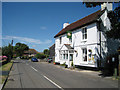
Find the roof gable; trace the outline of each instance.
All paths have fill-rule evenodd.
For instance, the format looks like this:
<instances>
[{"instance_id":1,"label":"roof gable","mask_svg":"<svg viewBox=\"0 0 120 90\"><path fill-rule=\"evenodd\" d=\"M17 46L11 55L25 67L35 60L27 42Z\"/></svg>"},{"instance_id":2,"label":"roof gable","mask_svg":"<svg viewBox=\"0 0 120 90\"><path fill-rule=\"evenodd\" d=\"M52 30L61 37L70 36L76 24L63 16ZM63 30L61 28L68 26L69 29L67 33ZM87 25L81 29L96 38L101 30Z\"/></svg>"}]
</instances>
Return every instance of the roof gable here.
<instances>
[{"instance_id":1,"label":"roof gable","mask_svg":"<svg viewBox=\"0 0 120 90\"><path fill-rule=\"evenodd\" d=\"M69 45L71 44L64 44L61 48L60 50L67 50L74 49Z\"/></svg>"}]
</instances>

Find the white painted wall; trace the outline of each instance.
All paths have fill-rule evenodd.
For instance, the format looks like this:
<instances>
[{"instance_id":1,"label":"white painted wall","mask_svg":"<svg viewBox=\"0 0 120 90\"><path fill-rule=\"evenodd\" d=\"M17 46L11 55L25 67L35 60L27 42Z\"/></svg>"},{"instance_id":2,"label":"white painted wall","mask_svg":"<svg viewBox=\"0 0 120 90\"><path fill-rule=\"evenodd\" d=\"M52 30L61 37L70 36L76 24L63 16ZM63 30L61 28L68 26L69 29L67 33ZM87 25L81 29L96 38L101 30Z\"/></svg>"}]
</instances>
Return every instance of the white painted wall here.
<instances>
[{"instance_id":1,"label":"white painted wall","mask_svg":"<svg viewBox=\"0 0 120 90\"><path fill-rule=\"evenodd\" d=\"M74 58L73 63L76 65L87 65L88 63L89 62L84 62L82 59L82 53L81 49L84 47L86 47L88 49L94 49L93 47L97 46L98 41L97 36L98 33L96 32L98 31L97 28L96 23L94 23L85 27L87 27L87 40L85 41L82 40L82 28L76 30L72 32L72 41L71 46L75 48L74 49L79 53L74 53L73 60ZM57 37L55 41L56 45L55 50L57 55L58 54L60 53L58 51L62 48L63 50L62 46L65 44L70 44L69 39L68 39L66 34L65 34L59 37L62 37L61 40L62 38L62 42L60 45L60 39L61 38ZM55 59L55 62L60 62L59 56L58 55ZM96 65L89 65L94 67ZM65 47L64 49L66 50ZM62 60L61 63L63 62Z\"/></svg>"},{"instance_id":2,"label":"white painted wall","mask_svg":"<svg viewBox=\"0 0 120 90\"><path fill-rule=\"evenodd\" d=\"M96 23L92 23L94 24L91 24L85 27L87 27L87 40L86 41L82 40L82 28L79 29L75 31L73 31L72 35L73 43L72 41L72 46L74 46L74 48L77 52L78 53L74 53L74 60L73 61L74 65L78 65L87 66L95 67L95 64L91 64L89 65L88 59L87 62L83 61L82 58L82 48L87 48L87 52L90 48L93 52L93 54L97 53L95 51L95 47L97 47L98 39L97 33L98 35L97 30L98 32L97 28Z\"/></svg>"}]
</instances>

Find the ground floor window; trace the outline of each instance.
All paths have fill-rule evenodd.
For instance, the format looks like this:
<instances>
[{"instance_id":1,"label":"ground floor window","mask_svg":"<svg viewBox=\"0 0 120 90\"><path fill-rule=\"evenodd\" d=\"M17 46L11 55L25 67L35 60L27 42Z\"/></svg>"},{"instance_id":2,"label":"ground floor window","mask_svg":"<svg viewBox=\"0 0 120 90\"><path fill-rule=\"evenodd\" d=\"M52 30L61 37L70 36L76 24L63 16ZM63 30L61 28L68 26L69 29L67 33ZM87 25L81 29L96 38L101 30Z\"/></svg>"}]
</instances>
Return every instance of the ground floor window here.
<instances>
[{"instance_id":1,"label":"ground floor window","mask_svg":"<svg viewBox=\"0 0 120 90\"><path fill-rule=\"evenodd\" d=\"M68 59L72 61L73 61L73 55L74 54L70 53L69 54L70 51L73 52L73 50L71 50L68 52L69 51L66 50L62 50L64 51L60 51L60 58L59 56L60 60L68 60Z\"/></svg>"},{"instance_id":2,"label":"ground floor window","mask_svg":"<svg viewBox=\"0 0 120 90\"><path fill-rule=\"evenodd\" d=\"M83 61L87 61L87 48L83 48L82 51L82 55Z\"/></svg>"},{"instance_id":3,"label":"ground floor window","mask_svg":"<svg viewBox=\"0 0 120 90\"><path fill-rule=\"evenodd\" d=\"M65 54L63 54L63 59L65 59Z\"/></svg>"},{"instance_id":4,"label":"ground floor window","mask_svg":"<svg viewBox=\"0 0 120 90\"><path fill-rule=\"evenodd\" d=\"M73 61L73 54L70 54L70 61Z\"/></svg>"}]
</instances>

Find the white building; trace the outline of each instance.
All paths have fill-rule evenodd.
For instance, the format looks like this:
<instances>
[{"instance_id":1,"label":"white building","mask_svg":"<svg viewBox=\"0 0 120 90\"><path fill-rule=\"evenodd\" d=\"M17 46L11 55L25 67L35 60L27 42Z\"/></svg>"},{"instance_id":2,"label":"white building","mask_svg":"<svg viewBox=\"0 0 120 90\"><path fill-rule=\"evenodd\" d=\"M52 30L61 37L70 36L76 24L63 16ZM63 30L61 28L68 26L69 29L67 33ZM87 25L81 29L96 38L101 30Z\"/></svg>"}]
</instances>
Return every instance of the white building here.
<instances>
[{"instance_id":1,"label":"white building","mask_svg":"<svg viewBox=\"0 0 120 90\"><path fill-rule=\"evenodd\" d=\"M101 10L100 10L85 17L71 24L65 23L63 24L63 28L59 33L54 36L55 40L55 62L58 63L62 64L64 63L70 67L71 65L72 60L73 62L73 64L76 65L84 66L93 67L103 66L105 58L108 53L107 40L105 35L105 31L111 29L111 26L109 18L107 16L108 11L112 10L112 4L104 3L105 4L101 5ZM67 38L67 31L71 31L72 33L72 37L71 39Z\"/></svg>"}]
</instances>

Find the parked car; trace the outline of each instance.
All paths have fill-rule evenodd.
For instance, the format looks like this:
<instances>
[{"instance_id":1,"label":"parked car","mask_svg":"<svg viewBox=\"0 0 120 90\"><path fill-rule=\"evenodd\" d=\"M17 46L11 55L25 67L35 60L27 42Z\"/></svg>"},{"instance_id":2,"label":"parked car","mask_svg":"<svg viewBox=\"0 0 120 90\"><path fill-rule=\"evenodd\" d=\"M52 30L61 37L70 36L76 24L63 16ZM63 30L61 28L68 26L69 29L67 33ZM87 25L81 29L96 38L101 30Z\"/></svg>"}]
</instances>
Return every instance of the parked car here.
<instances>
[{"instance_id":1,"label":"parked car","mask_svg":"<svg viewBox=\"0 0 120 90\"><path fill-rule=\"evenodd\" d=\"M48 61L50 64L53 60L50 56L47 61Z\"/></svg>"},{"instance_id":2,"label":"parked car","mask_svg":"<svg viewBox=\"0 0 120 90\"><path fill-rule=\"evenodd\" d=\"M30 60L33 62L38 62L38 59L34 57Z\"/></svg>"}]
</instances>

